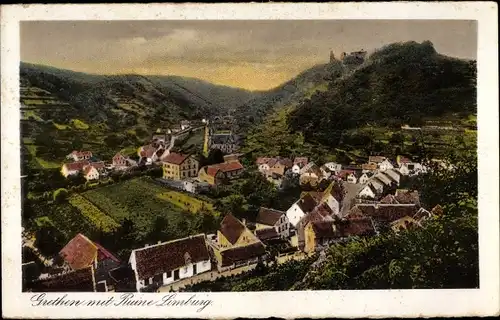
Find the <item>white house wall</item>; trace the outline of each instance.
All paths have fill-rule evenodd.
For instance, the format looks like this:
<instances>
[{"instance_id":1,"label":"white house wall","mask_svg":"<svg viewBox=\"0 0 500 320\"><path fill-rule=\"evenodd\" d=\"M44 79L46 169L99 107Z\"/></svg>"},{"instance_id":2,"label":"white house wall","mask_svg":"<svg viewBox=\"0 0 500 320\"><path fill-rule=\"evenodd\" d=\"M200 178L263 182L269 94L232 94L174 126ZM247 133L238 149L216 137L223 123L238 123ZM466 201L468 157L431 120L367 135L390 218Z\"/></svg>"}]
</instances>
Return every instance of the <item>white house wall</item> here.
<instances>
[{"instance_id":1,"label":"white house wall","mask_svg":"<svg viewBox=\"0 0 500 320\"><path fill-rule=\"evenodd\" d=\"M299 206L295 203L288 209L286 213L287 217L292 225L295 227L296 227L301 218L305 215L305 214Z\"/></svg>"}]
</instances>

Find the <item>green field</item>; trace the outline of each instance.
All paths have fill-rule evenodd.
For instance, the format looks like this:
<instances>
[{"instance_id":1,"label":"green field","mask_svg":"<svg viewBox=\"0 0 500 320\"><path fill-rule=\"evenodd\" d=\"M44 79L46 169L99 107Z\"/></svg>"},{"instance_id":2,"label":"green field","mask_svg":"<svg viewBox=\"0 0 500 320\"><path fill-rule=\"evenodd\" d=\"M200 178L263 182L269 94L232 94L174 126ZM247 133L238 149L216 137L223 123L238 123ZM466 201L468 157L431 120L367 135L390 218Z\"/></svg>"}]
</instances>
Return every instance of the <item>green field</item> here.
<instances>
[{"instance_id":1,"label":"green field","mask_svg":"<svg viewBox=\"0 0 500 320\"><path fill-rule=\"evenodd\" d=\"M182 210L190 211L191 212L196 213L202 210L204 210L215 213L215 211L212 203L207 202L190 196L190 195L180 192L175 191L167 191L157 194L157 197L163 200L168 201L176 206Z\"/></svg>"},{"instance_id":2,"label":"green field","mask_svg":"<svg viewBox=\"0 0 500 320\"><path fill-rule=\"evenodd\" d=\"M203 202L197 199L184 197L180 197L179 193L175 193L143 177L142 177L84 192L82 196L90 202L103 213L105 213L115 221L120 223L129 218L142 235L146 235L154 226L155 220L159 217L164 217L168 222L167 232L175 238L186 236L195 232L199 232L199 227L196 223L200 215L192 214L189 212L198 211ZM190 203L191 207L186 206L185 203ZM211 210L211 206L207 203L207 207ZM168 198L169 194L172 198Z\"/></svg>"}]
</instances>

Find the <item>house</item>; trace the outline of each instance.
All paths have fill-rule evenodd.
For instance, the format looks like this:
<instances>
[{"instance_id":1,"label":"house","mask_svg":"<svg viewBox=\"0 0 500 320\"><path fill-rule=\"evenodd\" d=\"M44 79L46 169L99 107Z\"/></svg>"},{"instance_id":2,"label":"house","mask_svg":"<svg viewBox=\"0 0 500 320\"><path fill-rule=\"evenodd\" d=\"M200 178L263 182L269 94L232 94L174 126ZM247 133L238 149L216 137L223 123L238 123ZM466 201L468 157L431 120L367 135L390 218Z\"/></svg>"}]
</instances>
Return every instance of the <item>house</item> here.
<instances>
[{"instance_id":1,"label":"house","mask_svg":"<svg viewBox=\"0 0 500 320\"><path fill-rule=\"evenodd\" d=\"M188 154L171 153L163 159L163 179L179 180L198 176L198 162L193 156Z\"/></svg>"},{"instance_id":2,"label":"house","mask_svg":"<svg viewBox=\"0 0 500 320\"><path fill-rule=\"evenodd\" d=\"M42 275L35 281L27 283L26 291L31 292L96 292L96 282L94 276L94 267L91 265L84 268L51 276L47 275Z\"/></svg>"},{"instance_id":3,"label":"house","mask_svg":"<svg viewBox=\"0 0 500 320\"><path fill-rule=\"evenodd\" d=\"M378 167L380 171L384 171L395 168L394 167L393 165L388 159L384 159L382 162L378 163Z\"/></svg>"},{"instance_id":4,"label":"house","mask_svg":"<svg viewBox=\"0 0 500 320\"><path fill-rule=\"evenodd\" d=\"M255 264L262 260L266 255L266 249L264 244L260 241L242 246L226 248L221 250L213 250L217 261L217 267L219 272L221 272L235 268L247 265Z\"/></svg>"},{"instance_id":5,"label":"house","mask_svg":"<svg viewBox=\"0 0 500 320\"><path fill-rule=\"evenodd\" d=\"M296 202L287 210L286 214L290 223L295 227L296 227L299 222L305 215L313 210L317 205L316 201L308 192Z\"/></svg>"},{"instance_id":6,"label":"house","mask_svg":"<svg viewBox=\"0 0 500 320\"><path fill-rule=\"evenodd\" d=\"M295 228L296 230L296 237L297 239L296 244L299 250L304 251L305 249L305 236L306 238L305 228L309 222L316 221L331 221L336 219L332 211L326 203L324 203L317 206L310 212L305 215L300 219Z\"/></svg>"},{"instance_id":7,"label":"house","mask_svg":"<svg viewBox=\"0 0 500 320\"><path fill-rule=\"evenodd\" d=\"M336 173L335 171L330 170L330 168L329 168L324 165L320 167L321 173L322 171L322 176L327 179L329 179L332 175Z\"/></svg>"},{"instance_id":8,"label":"house","mask_svg":"<svg viewBox=\"0 0 500 320\"><path fill-rule=\"evenodd\" d=\"M307 165L308 163L308 158L306 157L296 157L293 162L292 168L292 172L298 174L300 174L301 169Z\"/></svg>"},{"instance_id":9,"label":"house","mask_svg":"<svg viewBox=\"0 0 500 320\"><path fill-rule=\"evenodd\" d=\"M322 170L315 164L311 162L304 167L300 170L300 184L303 185L308 183L312 185L316 185L322 181L325 177Z\"/></svg>"},{"instance_id":10,"label":"house","mask_svg":"<svg viewBox=\"0 0 500 320\"><path fill-rule=\"evenodd\" d=\"M212 165L206 166L201 169L198 174L198 180L207 183L211 185L217 185L224 182L225 180L229 180L238 177L242 173L244 169L242 165L239 161L234 161Z\"/></svg>"},{"instance_id":11,"label":"house","mask_svg":"<svg viewBox=\"0 0 500 320\"><path fill-rule=\"evenodd\" d=\"M338 234L336 231L335 222L332 220L327 220L323 221L310 221L305 225L304 229L305 239L304 252L308 253L318 251L332 243L339 238Z\"/></svg>"},{"instance_id":12,"label":"house","mask_svg":"<svg viewBox=\"0 0 500 320\"><path fill-rule=\"evenodd\" d=\"M350 183L354 183L355 184L357 182L356 173L354 170L342 170L337 173L337 177L344 181L346 181Z\"/></svg>"},{"instance_id":13,"label":"house","mask_svg":"<svg viewBox=\"0 0 500 320\"><path fill-rule=\"evenodd\" d=\"M99 178L99 173L97 169L91 164L84 166L83 168L83 174L85 178L87 181L100 179Z\"/></svg>"},{"instance_id":14,"label":"house","mask_svg":"<svg viewBox=\"0 0 500 320\"><path fill-rule=\"evenodd\" d=\"M76 175L81 171L82 171L84 167L90 164L91 163L87 160L81 160L83 161L78 161L76 162L63 164L61 170L61 174L66 178L71 175Z\"/></svg>"},{"instance_id":15,"label":"house","mask_svg":"<svg viewBox=\"0 0 500 320\"><path fill-rule=\"evenodd\" d=\"M384 183L374 177L371 177L369 180L368 184L376 191L376 194L381 194L383 193L385 188L386 188Z\"/></svg>"},{"instance_id":16,"label":"house","mask_svg":"<svg viewBox=\"0 0 500 320\"><path fill-rule=\"evenodd\" d=\"M358 193L357 196L358 198L371 199L375 199L377 195L378 192L377 191L373 186L372 184L368 183L366 183Z\"/></svg>"},{"instance_id":17,"label":"house","mask_svg":"<svg viewBox=\"0 0 500 320\"><path fill-rule=\"evenodd\" d=\"M362 173L357 180L357 183L362 184L366 184L368 182L369 178L367 174L366 173Z\"/></svg>"},{"instance_id":18,"label":"house","mask_svg":"<svg viewBox=\"0 0 500 320\"><path fill-rule=\"evenodd\" d=\"M278 233L275 228L269 227L268 228L256 229L254 232L258 239L264 243L268 243L274 240L277 240L282 239Z\"/></svg>"},{"instance_id":19,"label":"house","mask_svg":"<svg viewBox=\"0 0 500 320\"><path fill-rule=\"evenodd\" d=\"M335 173L336 172L340 171L342 169L342 165L334 162L329 162L324 164L324 166L330 170L330 171Z\"/></svg>"},{"instance_id":20,"label":"house","mask_svg":"<svg viewBox=\"0 0 500 320\"><path fill-rule=\"evenodd\" d=\"M401 174L398 170L393 168L394 169L389 169L383 172L383 174L387 176L394 182L398 185L399 185L401 178Z\"/></svg>"},{"instance_id":21,"label":"house","mask_svg":"<svg viewBox=\"0 0 500 320\"><path fill-rule=\"evenodd\" d=\"M213 250L217 263L218 270L222 271L234 268L243 265L253 264L259 261L266 253L265 246L258 237L251 232L241 221L237 219L231 214L226 214L217 233L217 240L216 245L213 245Z\"/></svg>"},{"instance_id":22,"label":"house","mask_svg":"<svg viewBox=\"0 0 500 320\"><path fill-rule=\"evenodd\" d=\"M364 215L373 219L375 223L379 225L384 224L389 224L397 220L407 216L412 218L418 210L417 206L410 204L359 204L355 206L358 207Z\"/></svg>"},{"instance_id":23,"label":"house","mask_svg":"<svg viewBox=\"0 0 500 320\"><path fill-rule=\"evenodd\" d=\"M284 238L288 238L290 234L290 222L289 222L285 212L269 208L261 207L257 215L256 220L256 230L267 229L271 228L275 230L279 237Z\"/></svg>"},{"instance_id":24,"label":"house","mask_svg":"<svg viewBox=\"0 0 500 320\"><path fill-rule=\"evenodd\" d=\"M152 163L157 161L158 159L157 150L158 149L151 145L147 145L140 148L139 147L138 153L139 157L145 159L145 163L148 164L152 164Z\"/></svg>"},{"instance_id":25,"label":"house","mask_svg":"<svg viewBox=\"0 0 500 320\"><path fill-rule=\"evenodd\" d=\"M273 173L278 175L283 176L287 170L291 168L293 164L291 160L286 158L276 157L272 158L266 157L261 157L257 159L256 163L258 167L259 171L267 177L271 176Z\"/></svg>"},{"instance_id":26,"label":"house","mask_svg":"<svg viewBox=\"0 0 500 320\"><path fill-rule=\"evenodd\" d=\"M406 176L410 175L410 169L409 169L407 164L405 163L401 163L401 165L399 167L399 171L402 175Z\"/></svg>"},{"instance_id":27,"label":"house","mask_svg":"<svg viewBox=\"0 0 500 320\"><path fill-rule=\"evenodd\" d=\"M241 221L236 218L231 214L227 214L222 221L220 228L217 233L217 243L220 248L227 248L237 246L241 246L250 244L260 241L256 237Z\"/></svg>"},{"instance_id":28,"label":"house","mask_svg":"<svg viewBox=\"0 0 500 320\"><path fill-rule=\"evenodd\" d=\"M385 160L386 160L386 157L380 156L369 156L368 163L371 164L376 164L377 166Z\"/></svg>"},{"instance_id":29,"label":"house","mask_svg":"<svg viewBox=\"0 0 500 320\"><path fill-rule=\"evenodd\" d=\"M157 244L133 250L130 256L129 262L135 275L136 288L138 292L151 286L156 288L176 282L211 270L211 264L209 251L206 242L204 233L196 235Z\"/></svg>"},{"instance_id":30,"label":"house","mask_svg":"<svg viewBox=\"0 0 500 320\"><path fill-rule=\"evenodd\" d=\"M414 191L410 191L405 189L397 189L395 194L394 197L397 202L401 204L413 204L419 206L420 206L420 201L419 192L415 190Z\"/></svg>"},{"instance_id":31,"label":"house","mask_svg":"<svg viewBox=\"0 0 500 320\"><path fill-rule=\"evenodd\" d=\"M77 234L73 239L68 242L65 247L63 247L59 253L59 255L63 260L65 264L73 270L77 270L93 266L96 284L109 282L108 275L109 270L118 267L121 263L119 259L99 244L92 241L82 234Z\"/></svg>"},{"instance_id":32,"label":"house","mask_svg":"<svg viewBox=\"0 0 500 320\"><path fill-rule=\"evenodd\" d=\"M374 172L378 170L378 167L376 163L366 163L368 164L363 164L361 165L363 173Z\"/></svg>"},{"instance_id":33,"label":"house","mask_svg":"<svg viewBox=\"0 0 500 320\"><path fill-rule=\"evenodd\" d=\"M373 179L377 179L378 180L384 184L384 188L391 186L393 182L392 181L389 177L381 172L373 176Z\"/></svg>"},{"instance_id":34,"label":"house","mask_svg":"<svg viewBox=\"0 0 500 320\"><path fill-rule=\"evenodd\" d=\"M113 166L118 167L122 167L127 166L127 158L120 153L119 152L112 158L112 162Z\"/></svg>"},{"instance_id":35,"label":"house","mask_svg":"<svg viewBox=\"0 0 500 320\"><path fill-rule=\"evenodd\" d=\"M88 151L73 151L68 155L66 157L67 159L71 159L74 161L78 161L89 160L93 157L92 152Z\"/></svg>"},{"instance_id":36,"label":"house","mask_svg":"<svg viewBox=\"0 0 500 320\"><path fill-rule=\"evenodd\" d=\"M340 211L340 208L344 198L344 191L339 182L333 181L325 190L325 191L321 193L321 199L317 200L318 204L326 204L331 210L333 215L338 215Z\"/></svg>"}]
</instances>

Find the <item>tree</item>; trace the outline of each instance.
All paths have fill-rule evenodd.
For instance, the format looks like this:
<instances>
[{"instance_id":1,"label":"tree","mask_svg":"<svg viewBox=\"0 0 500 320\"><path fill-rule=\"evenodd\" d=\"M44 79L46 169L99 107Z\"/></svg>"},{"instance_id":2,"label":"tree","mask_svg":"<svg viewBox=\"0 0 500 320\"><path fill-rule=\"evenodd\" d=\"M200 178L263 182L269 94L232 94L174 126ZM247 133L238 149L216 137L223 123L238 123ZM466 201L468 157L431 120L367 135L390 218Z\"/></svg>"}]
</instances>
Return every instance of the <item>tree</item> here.
<instances>
[{"instance_id":1,"label":"tree","mask_svg":"<svg viewBox=\"0 0 500 320\"><path fill-rule=\"evenodd\" d=\"M68 190L63 188L60 188L53 192L53 200L56 202L61 203L65 201L66 201L68 194Z\"/></svg>"}]
</instances>

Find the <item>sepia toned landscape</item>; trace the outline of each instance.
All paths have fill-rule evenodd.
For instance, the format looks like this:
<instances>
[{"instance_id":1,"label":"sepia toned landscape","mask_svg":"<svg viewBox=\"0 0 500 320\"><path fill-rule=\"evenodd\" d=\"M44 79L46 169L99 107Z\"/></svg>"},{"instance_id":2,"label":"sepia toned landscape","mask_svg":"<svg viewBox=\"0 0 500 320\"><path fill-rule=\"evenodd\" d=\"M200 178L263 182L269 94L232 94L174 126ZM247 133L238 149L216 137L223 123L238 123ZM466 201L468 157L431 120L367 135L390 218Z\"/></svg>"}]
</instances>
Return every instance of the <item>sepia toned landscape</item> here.
<instances>
[{"instance_id":1,"label":"sepia toned landscape","mask_svg":"<svg viewBox=\"0 0 500 320\"><path fill-rule=\"evenodd\" d=\"M453 20L219 21L34 21L21 23L20 103L21 109L22 254L23 292L180 292L479 288L477 154L477 21Z\"/></svg>"}]
</instances>

